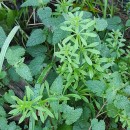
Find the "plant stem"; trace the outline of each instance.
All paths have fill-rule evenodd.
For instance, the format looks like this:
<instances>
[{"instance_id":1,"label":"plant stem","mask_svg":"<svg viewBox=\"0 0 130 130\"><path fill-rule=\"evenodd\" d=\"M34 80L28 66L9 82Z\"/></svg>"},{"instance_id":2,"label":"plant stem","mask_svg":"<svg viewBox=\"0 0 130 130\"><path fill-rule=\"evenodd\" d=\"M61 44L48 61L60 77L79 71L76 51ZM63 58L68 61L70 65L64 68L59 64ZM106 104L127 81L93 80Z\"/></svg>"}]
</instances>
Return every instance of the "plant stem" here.
<instances>
[{"instance_id":1,"label":"plant stem","mask_svg":"<svg viewBox=\"0 0 130 130\"><path fill-rule=\"evenodd\" d=\"M104 20L106 18L107 10L108 0L104 0L104 10L103 14Z\"/></svg>"}]
</instances>

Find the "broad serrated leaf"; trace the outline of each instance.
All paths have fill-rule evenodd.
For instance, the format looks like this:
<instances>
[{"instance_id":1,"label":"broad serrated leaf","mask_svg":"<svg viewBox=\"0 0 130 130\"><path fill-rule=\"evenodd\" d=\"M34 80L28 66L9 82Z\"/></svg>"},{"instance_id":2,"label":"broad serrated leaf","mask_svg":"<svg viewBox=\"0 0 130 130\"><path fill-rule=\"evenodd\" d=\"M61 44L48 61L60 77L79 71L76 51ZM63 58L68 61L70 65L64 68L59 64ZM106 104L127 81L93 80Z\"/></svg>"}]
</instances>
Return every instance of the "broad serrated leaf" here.
<instances>
[{"instance_id":1,"label":"broad serrated leaf","mask_svg":"<svg viewBox=\"0 0 130 130\"><path fill-rule=\"evenodd\" d=\"M39 74L43 67L43 62L45 58L45 57L40 56L38 57L37 57L30 62L29 67L32 74L32 76Z\"/></svg>"},{"instance_id":2,"label":"broad serrated leaf","mask_svg":"<svg viewBox=\"0 0 130 130\"><path fill-rule=\"evenodd\" d=\"M58 28L54 30L53 39L52 38L53 44L59 43L62 39L63 39L67 37L69 33L60 29L61 28Z\"/></svg>"},{"instance_id":3,"label":"broad serrated leaf","mask_svg":"<svg viewBox=\"0 0 130 130\"><path fill-rule=\"evenodd\" d=\"M28 40L27 42L27 46L34 46L42 43L45 42L46 38L46 36L43 31L42 29L38 29L34 30L31 34L31 35Z\"/></svg>"},{"instance_id":4,"label":"broad serrated leaf","mask_svg":"<svg viewBox=\"0 0 130 130\"><path fill-rule=\"evenodd\" d=\"M53 111L54 111L54 115L57 120L58 120L59 110L60 106L58 101L52 101L54 102L50 102L50 106Z\"/></svg>"},{"instance_id":5,"label":"broad serrated leaf","mask_svg":"<svg viewBox=\"0 0 130 130\"><path fill-rule=\"evenodd\" d=\"M38 0L26 0L26 2L25 2L20 6L23 7L34 6L38 6L39 4Z\"/></svg>"},{"instance_id":6,"label":"broad serrated leaf","mask_svg":"<svg viewBox=\"0 0 130 130\"><path fill-rule=\"evenodd\" d=\"M60 76L58 76L53 83L50 88L50 92L53 94L57 95L61 95L64 87L63 88L63 84L62 77Z\"/></svg>"},{"instance_id":7,"label":"broad serrated leaf","mask_svg":"<svg viewBox=\"0 0 130 130\"><path fill-rule=\"evenodd\" d=\"M100 120L98 123L98 119L93 119L91 122L92 130L105 130L105 124L104 120Z\"/></svg>"},{"instance_id":8,"label":"broad serrated leaf","mask_svg":"<svg viewBox=\"0 0 130 130\"><path fill-rule=\"evenodd\" d=\"M2 117L6 117L6 112L2 106L0 106L0 116Z\"/></svg>"},{"instance_id":9,"label":"broad serrated leaf","mask_svg":"<svg viewBox=\"0 0 130 130\"><path fill-rule=\"evenodd\" d=\"M111 30L115 30L119 29L120 30L122 28L121 23L121 18L117 16L113 16L115 17L109 18L108 17L107 22L108 24L107 29Z\"/></svg>"},{"instance_id":10,"label":"broad serrated leaf","mask_svg":"<svg viewBox=\"0 0 130 130\"><path fill-rule=\"evenodd\" d=\"M113 105L115 104L108 104L106 108L107 108L107 113L108 117L110 117L115 118L117 115L119 111L119 109L118 109Z\"/></svg>"},{"instance_id":11,"label":"broad serrated leaf","mask_svg":"<svg viewBox=\"0 0 130 130\"><path fill-rule=\"evenodd\" d=\"M13 91L11 90L10 90L4 94L4 99L7 103L14 104L15 104L15 101L10 97L13 96L15 95Z\"/></svg>"},{"instance_id":12,"label":"broad serrated leaf","mask_svg":"<svg viewBox=\"0 0 130 130\"><path fill-rule=\"evenodd\" d=\"M51 28L54 32L55 28L56 30L58 26L59 28L59 26L64 20L63 16L60 16L56 18L57 17L51 17L52 13L52 12L51 8L47 7L43 8L40 8L37 13L38 13L38 15L42 22L46 27Z\"/></svg>"},{"instance_id":13,"label":"broad serrated leaf","mask_svg":"<svg viewBox=\"0 0 130 130\"><path fill-rule=\"evenodd\" d=\"M82 10L83 14L83 18L82 16L83 19L87 19L91 17L92 17L92 13L91 12L83 11Z\"/></svg>"},{"instance_id":14,"label":"broad serrated leaf","mask_svg":"<svg viewBox=\"0 0 130 130\"><path fill-rule=\"evenodd\" d=\"M126 22L125 26L128 27L130 27L130 20L129 18Z\"/></svg>"},{"instance_id":15,"label":"broad serrated leaf","mask_svg":"<svg viewBox=\"0 0 130 130\"><path fill-rule=\"evenodd\" d=\"M49 0L28 0L22 4L21 7L26 7L30 6L37 7L35 6L45 5L49 2L51 1Z\"/></svg>"},{"instance_id":16,"label":"broad serrated leaf","mask_svg":"<svg viewBox=\"0 0 130 130\"><path fill-rule=\"evenodd\" d=\"M18 82L20 79L20 77L16 72L14 67L13 67L9 69L8 72L9 78L13 81Z\"/></svg>"},{"instance_id":17,"label":"broad serrated leaf","mask_svg":"<svg viewBox=\"0 0 130 130\"><path fill-rule=\"evenodd\" d=\"M8 130L23 130L18 126L17 126L15 122L11 122L8 126Z\"/></svg>"},{"instance_id":18,"label":"broad serrated leaf","mask_svg":"<svg viewBox=\"0 0 130 130\"><path fill-rule=\"evenodd\" d=\"M97 96L103 96L101 95L105 92L104 91L106 88L105 84L101 81L97 80L90 80L86 82L86 87L87 85L88 89L94 93L96 93Z\"/></svg>"},{"instance_id":19,"label":"broad serrated leaf","mask_svg":"<svg viewBox=\"0 0 130 130\"><path fill-rule=\"evenodd\" d=\"M97 35L96 37L92 38L93 37L88 37L87 39L87 43L88 45L96 42L99 44L101 43L100 37Z\"/></svg>"},{"instance_id":20,"label":"broad serrated leaf","mask_svg":"<svg viewBox=\"0 0 130 130\"><path fill-rule=\"evenodd\" d=\"M27 52L33 57L45 56L45 54L47 50L47 48L45 46L41 45L36 45L38 46L29 47L27 48Z\"/></svg>"},{"instance_id":21,"label":"broad serrated leaf","mask_svg":"<svg viewBox=\"0 0 130 130\"><path fill-rule=\"evenodd\" d=\"M114 88L108 88L106 91L106 98L108 103L112 103L116 96L117 92Z\"/></svg>"},{"instance_id":22,"label":"broad serrated leaf","mask_svg":"<svg viewBox=\"0 0 130 130\"><path fill-rule=\"evenodd\" d=\"M20 65L15 68L17 69L15 69L18 74L24 79L28 81L32 81L32 77L31 72L29 68L26 64L22 63Z\"/></svg>"},{"instance_id":23,"label":"broad serrated leaf","mask_svg":"<svg viewBox=\"0 0 130 130\"><path fill-rule=\"evenodd\" d=\"M114 102L115 107L117 107L119 109L123 109L127 108L130 104L130 102L127 97L126 97L122 95L117 95Z\"/></svg>"},{"instance_id":24,"label":"broad serrated leaf","mask_svg":"<svg viewBox=\"0 0 130 130\"><path fill-rule=\"evenodd\" d=\"M75 122L73 126L73 130L88 130L90 126L90 123L88 121L91 115L91 112L89 108L87 107L89 106L87 106L83 108L83 111L81 116L80 119L79 119Z\"/></svg>"},{"instance_id":25,"label":"broad serrated leaf","mask_svg":"<svg viewBox=\"0 0 130 130\"><path fill-rule=\"evenodd\" d=\"M104 19L96 18L95 21L96 22L95 27L97 31L102 31L106 29L108 24L107 25L107 21Z\"/></svg>"},{"instance_id":26,"label":"broad serrated leaf","mask_svg":"<svg viewBox=\"0 0 130 130\"><path fill-rule=\"evenodd\" d=\"M52 11L50 7L46 7L44 8L40 8L37 12L39 17L45 26L50 27L52 25L52 21L51 14L52 16Z\"/></svg>"},{"instance_id":27,"label":"broad serrated leaf","mask_svg":"<svg viewBox=\"0 0 130 130\"><path fill-rule=\"evenodd\" d=\"M3 117L0 117L0 130L8 130L7 119Z\"/></svg>"},{"instance_id":28,"label":"broad serrated leaf","mask_svg":"<svg viewBox=\"0 0 130 130\"><path fill-rule=\"evenodd\" d=\"M0 27L0 49L2 47L5 41L6 37L6 35L2 27Z\"/></svg>"},{"instance_id":29,"label":"broad serrated leaf","mask_svg":"<svg viewBox=\"0 0 130 130\"><path fill-rule=\"evenodd\" d=\"M19 61L21 58L25 53L25 49L20 46L13 46L9 48L6 54L6 57L7 61L10 65L14 65L19 62Z\"/></svg>"},{"instance_id":30,"label":"broad serrated leaf","mask_svg":"<svg viewBox=\"0 0 130 130\"><path fill-rule=\"evenodd\" d=\"M99 50L102 57L110 57L110 53L111 55L109 48L104 44L99 44L101 45L97 46L98 51Z\"/></svg>"},{"instance_id":31,"label":"broad serrated leaf","mask_svg":"<svg viewBox=\"0 0 130 130\"><path fill-rule=\"evenodd\" d=\"M122 81L121 74L119 72L115 72L110 76L111 78L111 83L110 84L116 88L118 88L122 85Z\"/></svg>"},{"instance_id":32,"label":"broad serrated leaf","mask_svg":"<svg viewBox=\"0 0 130 130\"><path fill-rule=\"evenodd\" d=\"M70 125L77 121L80 117L82 113L82 109L80 108L74 109L74 108L69 106L65 104L64 103L62 110L63 108L63 118L65 119L65 123L68 125ZM70 117L70 115L71 115L71 116Z\"/></svg>"},{"instance_id":33,"label":"broad serrated leaf","mask_svg":"<svg viewBox=\"0 0 130 130\"><path fill-rule=\"evenodd\" d=\"M130 95L130 85L126 86L123 90L129 97Z\"/></svg>"}]
</instances>

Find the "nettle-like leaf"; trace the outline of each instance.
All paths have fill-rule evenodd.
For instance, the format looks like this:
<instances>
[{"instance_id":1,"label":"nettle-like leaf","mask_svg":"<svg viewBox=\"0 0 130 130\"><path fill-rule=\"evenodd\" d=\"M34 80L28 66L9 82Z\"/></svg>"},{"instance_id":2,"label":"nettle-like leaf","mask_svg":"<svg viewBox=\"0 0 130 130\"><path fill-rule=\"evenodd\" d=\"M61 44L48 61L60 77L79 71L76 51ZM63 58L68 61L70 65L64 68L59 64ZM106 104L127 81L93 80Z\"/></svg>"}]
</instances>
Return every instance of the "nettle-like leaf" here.
<instances>
[{"instance_id":1,"label":"nettle-like leaf","mask_svg":"<svg viewBox=\"0 0 130 130\"><path fill-rule=\"evenodd\" d=\"M99 46L97 47L100 52L101 56L104 57L108 57L106 58L110 57L110 53L111 55L109 48L104 44L99 44Z\"/></svg>"},{"instance_id":2,"label":"nettle-like leaf","mask_svg":"<svg viewBox=\"0 0 130 130\"><path fill-rule=\"evenodd\" d=\"M45 26L50 27L51 27L52 23L51 14L52 16L52 11L50 7L46 7L44 8L40 8L37 13L38 13L38 15L41 20Z\"/></svg>"},{"instance_id":3,"label":"nettle-like leaf","mask_svg":"<svg viewBox=\"0 0 130 130\"><path fill-rule=\"evenodd\" d=\"M34 6L34 7L42 5L46 5L49 1L50 3L50 0L27 0L20 6L23 7Z\"/></svg>"},{"instance_id":4,"label":"nettle-like leaf","mask_svg":"<svg viewBox=\"0 0 130 130\"><path fill-rule=\"evenodd\" d=\"M58 120L59 117L60 107L59 101L52 101L54 102L50 102L50 106L53 111L54 111L54 115L57 120Z\"/></svg>"},{"instance_id":5,"label":"nettle-like leaf","mask_svg":"<svg viewBox=\"0 0 130 130\"><path fill-rule=\"evenodd\" d=\"M117 90L115 88L111 87L112 88L108 88L106 91L106 98L108 103L112 103L116 96L117 92Z\"/></svg>"},{"instance_id":6,"label":"nettle-like leaf","mask_svg":"<svg viewBox=\"0 0 130 130\"><path fill-rule=\"evenodd\" d=\"M89 108L87 107L89 106L87 106L83 108L83 111L81 117L75 122L73 126L73 130L88 130L90 126L90 123L88 121L91 115L91 112Z\"/></svg>"},{"instance_id":7,"label":"nettle-like leaf","mask_svg":"<svg viewBox=\"0 0 130 130\"><path fill-rule=\"evenodd\" d=\"M31 72L29 68L26 64L22 63L20 64L18 64L20 65L16 67L16 72L24 79L28 81L32 81L32 76Z\"/></svg>"},{"instance_id":8,"label":"nettle-like leaf","mask_svg":"<svg viewBox=\"0 0 130 130\"><path fill-rule=\"evenodd\" d=\"M123 90L129 97L130 95L130 85L126 86Z\"/></svg>"},{"instance_id":9,"label":"nettle-like leaf","mask_svg":"<svg viewBox=\"0 0 130 130\"><path fill-rule=\"evenodd\" d=\"M33 57L37 57L42 56L40 57L45 56L46 51L47 53L47 48L45 46L41 45L37 45L35 46L29 47L27 48L27 52Z\"/></svg>"},{"instance_id":10,"label":"nettle-like leaf","mask_svg":"<svg viewBox=\"0 0 130 130\"><path fill-rule=\"evenodd\" d=\"M128 27L130 27L130 20L129 18L126 22L125 26Z\"/></svg>"},{"instance_id":11,"label":"nettle-like leaf","mask_svg":"<svg viewBox=\"0 0 130 130\"><path fill-rule=\"evenodd\" d=\"M6 37L6 35L2 27L0 27L0 49L2 47L5 41Z\"/></svg>"},{"instance_id":12,"label":"nettle-like leaf","mask_svg":"<svg viewBox=\"0 0 130 130\"><path fill-rule=\"evenodd\" d=\"M6 57L7 61L10 65L14 65L19 62L21 58L25 53L25 49L20 46L13 46L9 48L6 54Z\"/></svg>"},{"instance_id":13,"label":"nettle-like leaf","mask_svg":"<svg viewBox=\"0 0 130 130\"><path fill-rule=\"evenodd\" d=\"M83 17L81 18L86 19L87 19L92 17L92 13L91 12L83 11ZM79 12L81 11L77 11L75 12Z\"/></svg>"},{"instance_id":14,"label":"nettle-like leaf","mask_svg":"<svg viewBox=\"0 0 130 130\"><path fill-rule=\"evenodd\" d=\"M0 106L0 116L2 117L6 117L6 112L2 106Z\"/></svg>"},{"instance_id":15,"label":"nettle-like leaf","mask_svg":"<svg viewBox=\"0 0 130 130\"><path fill-rule=\"evenodd\" d=\"M39 5L38 0L26 0L26 2L24 2L21 6L21 7L34 6L38 6Z\"/></svg>"},{"instance_id":16,"label":"nettle-like leaf","mask_svg":"<svg viewBox=\"0 0 130 130\"><path fill-rule=\"evenodd\" d=\"M119 109L123 109L127 108L130 104L130 102L127 97L126 97L122 95L117 95L115 101L114 100L114 105Z\"/></svg>"},{"instance_id":17,"label":"nettle-like leaf","mask_svg":"<svg viewBox=\"0 0 130 130\"><path fill-rule=\"evenodd\" d=\"M68 125L70 125L77 121L80 117L82 113L82 108L78 108L74 109L75 108L68 106L70 105L63 104L62 108L63 106L62 110L63 108L63 118L65 119L65 123ZM71 115L71 116L70 117L70 115Z\"/></svg>"},{"instance_id":18,"label":"nettle-like leaf","mask_svg":"<svg viewBox=\"0 0 130 130\"><path fill-rule=\"evenodd\" d=\"M32 76L39 74L39 73L43 67L43 62L45 58L46 57L39 56L35 58L30 62L29 67L32 74Z\"/></svg>"},{"instance_id":19,"label":"nettle-like leaf","mask_svg":"<svg viewBox=\"0 0 130 130\"><path fill-rule=\"evenodd\" d=\"M53 94L57 95L61 95L64 87L63 88L63 84L62 77L60 76L58 76L53 83L50 88L50 92Z\"/></svg>"},{"instance_id":20,"label":"nettle-like leaf","mask_svg":"<svg viewBox=\"0 0 130 130\"><path fill-rule=\"evenodd\" d=\"M7 125L8 127L7 122L6 118L2 117L0 117L0 130L8 130Z\"/></svg>"},{"instance_id":21,"label":"nettle-like leaf","mask_svg":"<svg viewBox=\"0 0 130 130\"><path fill-rule=\"evenodd\" d=\"M106 108L107 108L107 113L108 117L110 117L115 118L120 110L116 108L114 104L112 103L110 104L108 104Z\"/></svg>"},{"instance_id":22,"label":"nettle-like leaf","mask_svg":"<svg viewBox=\"0 0 130 130\"><path fill-rule=\"evenodd\" d=\"M101 95L105 92L104 91L106 88L105 84L101 81L97 80L90 80L86 82L86 87L87 85L88 89L94 93L96 93L97 96L103 96Z\"/></svg>"},{"instance_id":23,"label":"nettle-like leaf","mask_svg":"<svg viewBox=\"0 0 130 130\"><path fill-rule=\"evenodd\" d=\"M16 82L20 81L20 77L16 72L14 67L10 68L8 71L8 75L11 80Z\"/></svg>"},{"instance_id":24,"label":"nettle-like leaf","mask_svg":"<svg viewBox=\"0 0 130 130\"><path fill-rule=\"evenodd\" d=\"M97 31L102 31L106 29L108 24L107 25L107 21L104 19L96 18L95 21L96 22L95 27Z\"/></svg>"},{"instance_id":25,"label":"nettle-like leaf","mask_svg":"<svg viewBox=\"0 0 130 130\"><path fill-rule=\"evenodd\" d=\"M8 126L8 130L23 130L18 126L17 126L15 122L11 122Z\"/></svg>"},{"instance_id":26,"label":"nettle-like leaf","mask_svg":"<svg viewBox=\"0 0 130 130\"><path fill-rule=\"evenodd\" d=\"M53 44L59 43L62 39L66 38L70 33L63 30L59 28L58 28L54 30L53 39L52 40Z\"/></svg>"},{"instance_id":27,"label":"nettle-like leaf","mask_svg":"<svg viewBox=\"0 0 130 130\"><path fill-rule=\"evenodd\" d=\"M55 31L55 29L58 29L60 24L63 22L64 22L64 17L62 16L56 17L52 17L52 12L51 8L47 7L43 8L40 8L37 13L38 13L38 15L44 25L49 28L53 31Z\"/></svg>"},{"instance_id":28,"label":"nettle-like leaf","mask_svg":"<svg viewBox=\"0 0 130 130\"><path fill-rule=\"evenodd\" d=\"M105 124L104 120L100 120L98 123L98 119L93 119L91 122L92 130L105 130Z\"/></svg>"},{"instance_id":29,"label":"nettle-like leaf","mask_svg":"<svg viewBox=\"0 0 130 130\"><path fill-rule=\"evenodd\" d=\"M121 18L117 16L113 16L115 17L109 18L108 17L107 22L108 24L107 29L111 30L115 30L119 29L120 30L122 28L121 23Z\"/></svg>"},{"instance_id":30,"label":"nettle-like leaf","mask_svg":"<svg viewBox=\"0 0 130 130\"><path fill-rule=\"evenodd\" d=\"M14 90L10 90L4 94L4 99L7 103L14 104L15 104L15 101L10 97L13 96L15 95L13 91Z\"/></svg>"},{"instance_id":31,"label":"nettle-like leaf","mask_svg":"<svg viewBox=\"0 0 130 130\"><path fill-rule=\"evenodd\" d=\"M22 78L27 80L30 81L32 80L32 76L29 68L26 64L22 63L23 61L22 57L25 53L25 49L19 46L14 46L10 48L9 48L6 54L6 58L8 63L16 68L15 69L15 70ZM19 63L20 61L20 65Z\"/></svg>"},{"instance_id":32,"label":"nettle-like leaf","mask_svg":"<svg viewBox=\"0 0 130 130\"><path fill-rule=\"evenodd\" d=\"M109 77L111 78L110 81L111 86L115 86L113 87L118 88L122 85L122 82L123 84L121 76L119 72L115 72Z\"/></svg>"},{"instance_id":33,"label":"nettle-like leaf","mask_svg":"<svg viewBox=\"0 0 130 130\"><path fill-rule=\"evenodd\" d=\"M0 130L23 130L18 126L17 126L15 122L10 122L8 126L8 124L7 119L3 117L0 117Z\"/></svg>"},{"instance_id":34,"label":"nettle-like leaf","mask_svg":"<svg viewBox=\"0 0 130 130\"><path fill-rule=\"evenodd\" d=\"M28 40L27 42L27 46L34 46L42 43L45 42L46 38L46 35L45 35L43 30L41 29L38 29L34 30L31 34L31 35Z\"/></svg>"}]
</instances>

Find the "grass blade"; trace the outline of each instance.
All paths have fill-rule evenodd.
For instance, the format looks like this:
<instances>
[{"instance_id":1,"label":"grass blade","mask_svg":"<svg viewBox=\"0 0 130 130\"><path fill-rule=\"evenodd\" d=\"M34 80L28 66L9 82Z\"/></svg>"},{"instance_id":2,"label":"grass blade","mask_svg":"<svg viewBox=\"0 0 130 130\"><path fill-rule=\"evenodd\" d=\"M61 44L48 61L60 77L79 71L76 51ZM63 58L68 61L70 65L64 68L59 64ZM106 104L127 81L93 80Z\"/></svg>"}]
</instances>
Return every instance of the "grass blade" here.
<instances>
[{"instance_id":1,"label":"grass blade","mask_svg":"<svg viewBox=\"0 0 130 130\"><path fill-rule=\"evenodd\" d=\"M10 43L12 40L14 36L20 27L19 26L15 26L11 31L5 41L1 49L0 58L0 73L2 70L3 63L4 61L5 55Z\"/></svg>"}]
</instances>

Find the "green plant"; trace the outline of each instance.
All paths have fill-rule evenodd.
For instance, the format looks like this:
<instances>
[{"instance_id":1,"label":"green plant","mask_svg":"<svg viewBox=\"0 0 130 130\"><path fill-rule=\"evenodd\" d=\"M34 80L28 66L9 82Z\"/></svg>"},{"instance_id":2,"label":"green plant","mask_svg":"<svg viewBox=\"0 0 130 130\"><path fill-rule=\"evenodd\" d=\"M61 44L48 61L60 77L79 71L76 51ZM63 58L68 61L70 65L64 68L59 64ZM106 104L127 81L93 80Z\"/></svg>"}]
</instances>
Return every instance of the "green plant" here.
<instances>
[{"instance_id":1,"label":"green plant","mask_svg":"<svg viewBox=\"0 0 130 130\"><path fill-rule=\"evenodd\" d=\"M106 58L102 58L100 57L100 53L96 48L96 47L99 43L98 42L88 43L87 39L91 37L92 38L96 38L97 36L97 34L93 31L96 23L94 20L88 19L83 19L83 12L78 13L78 12L74 15L71 13L70 12L67 16L66 14L65 17L66 20L60 28L64 30L73 33L73 35L71 35L66 38L62 41L62 45L58 44L60 50L59 52L55 52L55 54L59 59L60 57L60 62L63 63L58 69L58 73L64 75L65 79L67 78L68 85L72 84L71 83L76 81L80 79L81 80L85 83L86 78L84 77L90 76L88 77L93 78L94 74L98 71L102 73L104 71L103 66L101 68L101 64L110 61ZM81 75L81 77L78 77L78 75Z\"/></svg>"},{"instance_id":2,"label":"green plant","mask_svg":"<svg viewBox=\"0 0 130 130\"><path fill-rule=\"evenodd\" d=\"M117 16L112 17L114 14L113 10L116 4L118 4L117 1L86 0L82 1L78 0L56 0L58 1L42 0L38 1L34 0L25 0L22 4L15 0L11 2L12 6L7 2L1 2L0 23L0 45L2 54L1 58L0 89L0 130L19 130L23 129L36 130L106 130L130 129L130 98L129 100L130 93L130 68L129 66L130 62L129 37L126 37L126 33L129 29L129 18L125 25L121 18ZM7 38L6 35L12 26L14 26L14 22L21 26L13 29L14 33L11 32ZM7 16L13 16L9 28L6 30ZM9 14L14 11L8 8L13 8L17 14L14 16ZM6 43L4 42L8 39L10 40ZM18 29L20 31L15 35Z\"/></svg>"},{"instance_id":3,"label":"green plant","mask_svg":"<svg viewBox=\"0 0 130 130\"><path fill-rule=\"evenodd\" d=\"M63 13L74 12L79 10L81 8L79 7L73 9L72 6L73 8L73 4L74 0L60 0L62 1L58 0L57 0L57 4L55 4L56 8L55 12L56 11L54 14L57 15L61 15Z\"/></svg>"},{"instance_id":4,"label":"green plant","mask_svg":"<svg viewBox=\"0 0 130 130\"><path fill-rule=\"evenodd\" d=\"M36 114L38 113L38 117L39 116L41 121L44 123L44 122L48 116L53 117L51 118L55 117L53 115L47 107L46 101L41 101L43 90L43 88L44 90L43 85L40 90L40 95L35 98L34 92L28 87L30 86L26 86L26 94L23 99L24 100L22 100L15 96L12 96L12 98L16 101L16 105L12 105L10 106L14 109L8 113L11 114L15 116L21 114L22 114L21 119L20 117L19 123L23 122L25 119L25 118L29 117L30 119L29 130L34 130L35 128L35 120L38 120L38 118Z\"/></svg>"},{"instance_id":5,"label":"green plant","mask_svg":"<svg viewBox=\"0 0 130 130\"><path fill-rule=\"evenodd\" d=\"M10 43L14 36L17 31L18 31L19 27L20 26L16 26L16 28L15 26L13 30L12 28L12 30L3 44L0 55L1 60L0 58L0 71L1 73L3 63L4 61L5 55ZM2 36L3 34L3 39L5 39L5 35L3 32Z\"/></svg>"},{"instance_id":6,"label":"green plant","mask_svg":"<svg viewBox=\"0 0 130 130\"><path fill-rule=\"evenodd\" d=\"M107 45L110 49L111 55L116 58L118 58L126 52L121 48L125 46L123 42L127 41L123 38L123 36L119 30L115 31L114 30L110 33L108 33L108 37L109 36L106 40L107 44L106 42Z\"/></svg>"}]
</instances>

